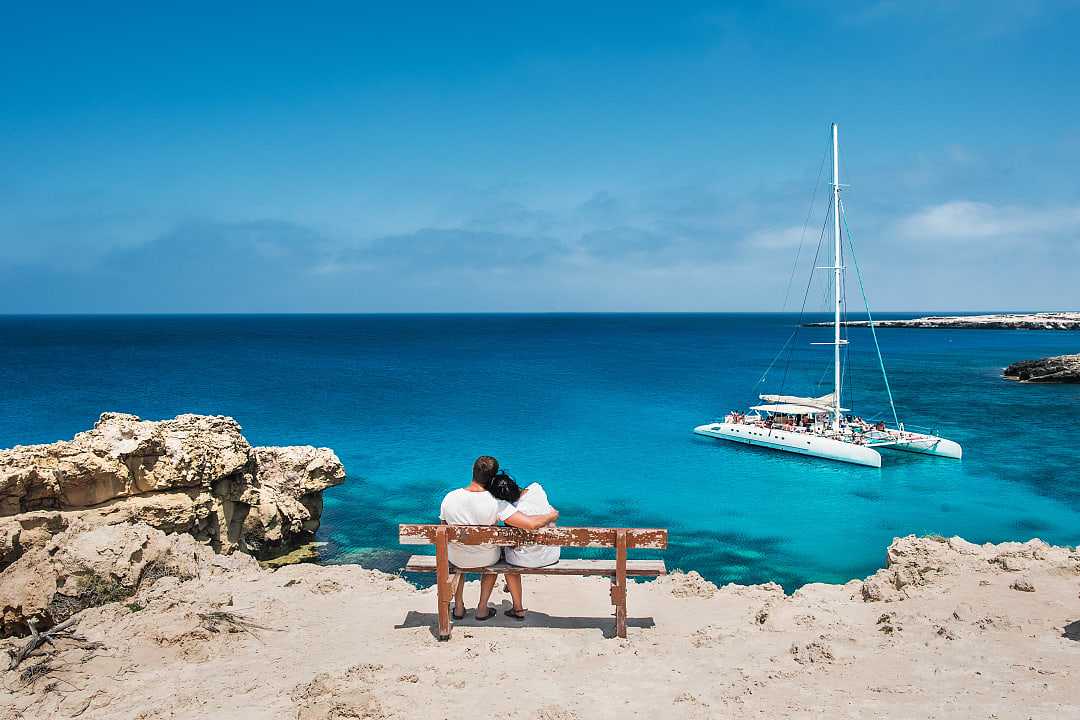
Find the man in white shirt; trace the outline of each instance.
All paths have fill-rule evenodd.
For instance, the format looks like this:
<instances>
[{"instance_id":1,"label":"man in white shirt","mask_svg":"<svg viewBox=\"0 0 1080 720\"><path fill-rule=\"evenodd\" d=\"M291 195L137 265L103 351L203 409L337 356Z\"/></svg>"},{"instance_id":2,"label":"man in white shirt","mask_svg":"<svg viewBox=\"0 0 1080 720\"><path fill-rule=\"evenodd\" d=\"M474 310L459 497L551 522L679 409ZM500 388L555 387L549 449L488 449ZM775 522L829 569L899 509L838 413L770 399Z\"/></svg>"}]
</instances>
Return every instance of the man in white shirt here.
<instances>
[{"instance_id":1,"label":"man in white shirt","mask_svg":"<svg viewBox=\"0 0 1080 720\"><path fill-rule=\"evenodd\" d=\"M553 508L552 512L537 516L529 516L518 512L515 506L493 497L486 489L499 470L498 460L490 456L481 456L474 462L472 482L468 486L451 491L443 499L440 509L440 521L450 525L494 525L501 521L513 526L533 531L558 519L558 511ZM458 569L480 569L500 560L501 551L498 546L490 545L469 546L450 542L448 549L449 560ZM497 579L496 574L482 574L480 596L475 617L478 621L484 621L495 615L495 609L488 607L488 601ZM464 577L457 584L454 601L454 617L459 620L465 617L463 594Z\"/></svg>"}]
</instances>

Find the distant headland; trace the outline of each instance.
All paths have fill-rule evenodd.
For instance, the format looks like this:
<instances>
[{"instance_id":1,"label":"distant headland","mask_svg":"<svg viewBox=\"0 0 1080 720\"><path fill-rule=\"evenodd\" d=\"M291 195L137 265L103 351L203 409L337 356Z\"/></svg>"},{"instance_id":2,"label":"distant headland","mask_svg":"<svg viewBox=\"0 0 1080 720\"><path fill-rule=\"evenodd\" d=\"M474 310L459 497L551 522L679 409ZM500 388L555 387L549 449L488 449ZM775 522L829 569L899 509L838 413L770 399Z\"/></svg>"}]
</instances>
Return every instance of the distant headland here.
<instances>
[{"instance_id":1,"label":"distant headland","mask_svg":"<svg viewBox=\"0 0 1080 720\"><path fill-rule=\"evenodd\" d=\"M880 328L972 329L1012 329L1035 330L1080 330L1080 312L1072 311L1059 312L1011 313L976 315L930 316L908 319L876 320L874 326ZM850 327L864 327L869 325L869 321L848 321L841 324ZM805 327L833 327L833 322L804 323Z\"/></svg>"},{"instance_id":2,"label":"distant headland","mask_svg":"<svg viewBox=\"0 0 1080 720\"><path fill-rule=\"evenodd\" d=\"M1005 368L1003 376L1007 379L1031 383L1080 383L1080 354L1056 356L1033 360L1026 360L1014 363Z\"/></svg>"}]
</instances>

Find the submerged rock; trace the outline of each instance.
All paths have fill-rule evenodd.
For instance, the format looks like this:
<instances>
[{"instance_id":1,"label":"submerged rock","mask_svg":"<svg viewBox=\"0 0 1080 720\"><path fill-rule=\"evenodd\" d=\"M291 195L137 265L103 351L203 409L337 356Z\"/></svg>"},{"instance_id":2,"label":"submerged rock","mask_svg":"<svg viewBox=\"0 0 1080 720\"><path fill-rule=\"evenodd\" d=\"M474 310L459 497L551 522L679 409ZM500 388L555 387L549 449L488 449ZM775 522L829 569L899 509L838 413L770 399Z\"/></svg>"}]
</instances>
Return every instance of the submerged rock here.
<instances>
[{"instance_id":1,"label":"submerged rock","mask_svg":"<svg viewBox=\"0 0 1080 720\"><path fill-rule=\"evenodd\" d=\"M1027 360L1014 363L1010 365L1004 370L1003 375L1006 379L1032 383L1080 383L1080 354L1074 354L1049 357L1035 360Z\"/></svg>"}]
</instances>

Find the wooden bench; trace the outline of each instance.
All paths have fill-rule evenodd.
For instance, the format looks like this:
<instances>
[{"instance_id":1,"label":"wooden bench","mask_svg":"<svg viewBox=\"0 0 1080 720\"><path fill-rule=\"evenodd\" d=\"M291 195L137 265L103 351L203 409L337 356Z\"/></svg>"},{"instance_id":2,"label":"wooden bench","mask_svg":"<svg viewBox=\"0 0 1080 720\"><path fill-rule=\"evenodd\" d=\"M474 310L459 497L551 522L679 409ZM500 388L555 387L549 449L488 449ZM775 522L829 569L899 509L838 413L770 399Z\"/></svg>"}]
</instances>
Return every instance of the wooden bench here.
<instances>
[{"instance_id":1,"label":"wooden bench","mask_svg":"<svg viewBox=\"0 0 1080 720\"><path fill-rule=\"evenodd\" d=\"M438 634L439 640L448 640L451 632L449 604L464 571L484 574L515 573L539 575L611 576L611 601L615 608L615 628L617 637L626 638L626 602L627 578L632 576L653 577L667 574L663 560L627 560L627 549L665 549L667 545L667 529L550 527L531 532L507 526L487 526L400 524L399 529L399 542L404 545L435 545L437 555L412 555L404 570L411 572L433 572L437 574ZM448 545L451 541L466 545L494 545L503 547L533 544L564 547L614 547L616 556L614 560L582 560L568 559L540 568L524 568L500 562L484 568L460 570L450 565L448 557Z\"/></svg>"}]
</instances>

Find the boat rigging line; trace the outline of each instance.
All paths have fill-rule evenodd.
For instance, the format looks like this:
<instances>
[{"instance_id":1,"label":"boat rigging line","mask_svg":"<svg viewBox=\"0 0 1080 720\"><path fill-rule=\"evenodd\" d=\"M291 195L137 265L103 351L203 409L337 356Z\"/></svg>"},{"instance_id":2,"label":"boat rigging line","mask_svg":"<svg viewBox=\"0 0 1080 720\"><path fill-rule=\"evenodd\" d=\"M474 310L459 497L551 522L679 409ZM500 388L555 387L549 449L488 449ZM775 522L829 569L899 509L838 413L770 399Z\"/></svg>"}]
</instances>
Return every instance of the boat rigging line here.
<instances>
[{"instance_id":1,"label":"boat rigging line","mask_svg":"<svg viewBox=\"0 0 1080 720\"><path fill-rule=\"evenodd\" d=\"M868 319L868 326L871 332L884 383L895 424L899 428L900 424L880 347L876 333L875 324L870 310L867 296L865 290L863 280L855 252L853 238L847 223L846 211L841 200L840 205L840 212L852 259Z\"/></svg>"}]
</instances>

